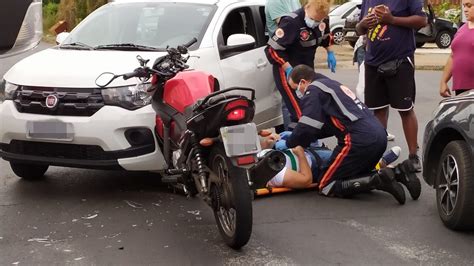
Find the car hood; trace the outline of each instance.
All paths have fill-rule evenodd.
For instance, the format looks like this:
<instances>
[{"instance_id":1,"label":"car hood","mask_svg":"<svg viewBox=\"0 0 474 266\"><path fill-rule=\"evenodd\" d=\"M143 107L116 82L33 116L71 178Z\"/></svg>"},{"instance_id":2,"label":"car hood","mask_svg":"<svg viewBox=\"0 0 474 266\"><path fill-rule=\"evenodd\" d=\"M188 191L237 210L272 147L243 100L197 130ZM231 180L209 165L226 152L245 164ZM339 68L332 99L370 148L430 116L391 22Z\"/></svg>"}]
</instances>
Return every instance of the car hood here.
<instances>
[{"instance_id":1,"label":"car hood","mask_svg":"<svg viewBox=\"0 0 474 266\"><path fill-rule=\"evenodd\" d=\"M149 65L150 67L156 58L165 54L165 52L133 51L99 50L101 51L60 49L54 48L50 48L27 57L16 64L6 73L4 77L7 81L18 85L44 87L86 88L93 88L98 86L95 83L96 78L102 73L107 72L111 72L115 74L122 74L131 72L140 65L136 58L138 54L145 59L150 59ZM136 84L136 79L123 80L122 78L117 78L108 87Z\"/></svg>"}]
</instances>

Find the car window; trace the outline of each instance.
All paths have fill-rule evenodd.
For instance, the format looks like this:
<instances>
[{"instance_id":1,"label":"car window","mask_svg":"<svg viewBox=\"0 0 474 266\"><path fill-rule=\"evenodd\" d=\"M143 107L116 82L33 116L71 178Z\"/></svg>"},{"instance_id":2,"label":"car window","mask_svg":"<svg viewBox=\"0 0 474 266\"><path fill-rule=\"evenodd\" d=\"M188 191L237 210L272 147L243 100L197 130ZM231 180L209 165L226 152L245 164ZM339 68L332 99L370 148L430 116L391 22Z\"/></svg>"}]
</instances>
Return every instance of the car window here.
<instances>
[{"instance_id":1,"label":"car window","mask_svg":"<svg viewBox=\"0 0 474 266\"><path fill-rule=\"evenodd\" d=\"M232 10L227 16L222 26L221 31L223 39L224 45L227 45L227 40L230 35L239 33L243 34L247 34L251 35L257 40L256 28L255 23L253 19L251 9L249 8L237 8L239 9Z\"/></svg>"},{"instance_id":2,"label":"car window","mask_svg":"<svg viewBox=\"0 0 474 266\"><path fill-rule=\"evenodd\" d=\"M346 18L352 21L360 20L359 19L361 11L361 6L359 5L355 8L354 8Z\"/></svg>"},{"instance_id":3,"label":"car window","mask_svg":"<svg viewBox=\"0 0 474 266\"><path fill-rule=\"evenodd\" d=\"M342 17L342 18L346 18L351 15L356 8L355 6L346 11L343 16Z\"/></svg>"},{"instance_id":4,"label":"car window","mask_svg":"<svg viewBox=\"0 0 474 266\"><path fill-rule=\"evenodd\" d=\"M201 39L214 12L215 12L216 5L208 5L185 3L132 3L110 4L105 6L93 13L82 22L70 35L63 43L68 43L81 42L91 46L126 43L130 43L160 48L171 47L183 44L195 37Z\"/></svg>"},{"instance_id":5,"label":"car window","mask_svg":"<svg viewBox=\"0 0 474 266\"><path fill-rule=\"evenodd\" d=\"M269 33L266 22L265 7L266 6L263 6L259 7L259 12L263 27L264 27L264 32L265 40L264 38L265 44L268 42L269 38Z\"/></svg>"}]
</instances>

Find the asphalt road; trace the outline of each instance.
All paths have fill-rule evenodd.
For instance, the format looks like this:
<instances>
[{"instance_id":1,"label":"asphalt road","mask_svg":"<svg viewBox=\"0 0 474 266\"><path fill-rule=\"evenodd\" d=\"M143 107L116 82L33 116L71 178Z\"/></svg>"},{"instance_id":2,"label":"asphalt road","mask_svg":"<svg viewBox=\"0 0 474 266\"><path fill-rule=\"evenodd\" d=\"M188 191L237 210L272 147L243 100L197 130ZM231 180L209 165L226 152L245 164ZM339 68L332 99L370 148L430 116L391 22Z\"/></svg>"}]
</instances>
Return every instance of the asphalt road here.
<instances>
[{"instance_id":1,"label":"asphalt road","mask_svg":"<svg viewBox=\"0 0 474 266\"><path fill-rule=\"evenodd\" d=\"M171 191L159 182L156 175L145 173L114 172L52 167L47 173L47 178L40 182L26 182L19 179L13 174L7 162L0 159L0 265L52 265L133 265L144 264L177 265L251 264L352 265L430 265L434 264L469 265L474 264L474 233L463 233L450 231L443 226L437 214L434 191L423 183L422 197L417 201L408 200L404 206L399 206L391 196L377 191L350 199L325 198L312 191L258 198L254 202L254 223L253 234L249 244L240 251L232 251L222 243L210 209L198 199L188 199ZM419 139L421 144L423 129L438 101L437 86L441 72L418 72L417 77L418 92L416 109L419 121ZM389 145L399 145L403 148L402 158L408 156L398 113L391 112L389 131L397 136ZM354 88L358 77L354 70L341 70L334 74L328 74ZM0 74L19 58L0 59Z\"/></svg>"}]
</instances>

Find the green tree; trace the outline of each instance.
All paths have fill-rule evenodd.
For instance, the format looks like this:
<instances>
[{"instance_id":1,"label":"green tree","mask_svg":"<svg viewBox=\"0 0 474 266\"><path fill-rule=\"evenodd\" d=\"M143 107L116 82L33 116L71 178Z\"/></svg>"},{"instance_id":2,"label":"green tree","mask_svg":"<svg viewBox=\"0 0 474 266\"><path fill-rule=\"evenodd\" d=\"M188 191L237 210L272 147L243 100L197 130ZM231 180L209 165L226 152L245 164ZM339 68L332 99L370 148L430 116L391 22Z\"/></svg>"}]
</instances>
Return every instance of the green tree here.
<instances>
[{"instance_id":1,"label":"green tree","mask_svg":"<svg viewBox=\"0 0 474 266\"><path fill-rule=\"evenodd\" d=\"M58 14L57 18L60 20L64 20L67 22L69 31L71 30L88 15L96 9L108 2L107 0L60 0ZM48 0L51 1L59 1L57 0Z\"/></svg>"}]
</instances>

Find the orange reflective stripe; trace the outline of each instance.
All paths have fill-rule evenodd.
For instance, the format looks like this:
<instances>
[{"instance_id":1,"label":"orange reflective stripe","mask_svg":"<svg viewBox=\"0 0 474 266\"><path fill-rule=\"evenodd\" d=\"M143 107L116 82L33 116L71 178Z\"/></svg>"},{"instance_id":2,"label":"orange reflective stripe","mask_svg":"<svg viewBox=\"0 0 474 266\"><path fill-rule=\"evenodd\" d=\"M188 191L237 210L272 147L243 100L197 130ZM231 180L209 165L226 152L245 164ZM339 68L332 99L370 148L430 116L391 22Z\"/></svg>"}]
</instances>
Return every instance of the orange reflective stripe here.
<instances>
[{"instance_id":1,"label":"orange reflective stripe","mask_svg":"<svg viewBox=\"0 0 474 266\"><path fill-rule=\"evenodd\" d=\"M285 60L283 58L279 57L275 50L273 48L269 47L269 50L270 54L275 61L281 65L285 64Z\"/></svg>"},{"instance_id":2,"label":"orange reflective stripe","mask_svg":"<svg viewBox=\"0 0 474 266\"><path fill-rule=\"evenodd\" d=\"M335 117L331 116L331 120L336 128L337 128L341 131L344 131L345 129L344 125Z\"/></svg>"},{"instance_id":3,"label":"orange reflective stripe","mask_svg":"<svg viewBox=\"0 0 474 266\"><path fill-rule=\"evenodd\" d=\"M330 180L334 174L334 173L339 167L342 162L346 157L349 153L351 148L351 137L348 133L345 137L345 146L337 156L335 160L330 166L323 176L323 177L320 183L319 188L320 190L324 188Z\"/></svg>"}]
</instances>

